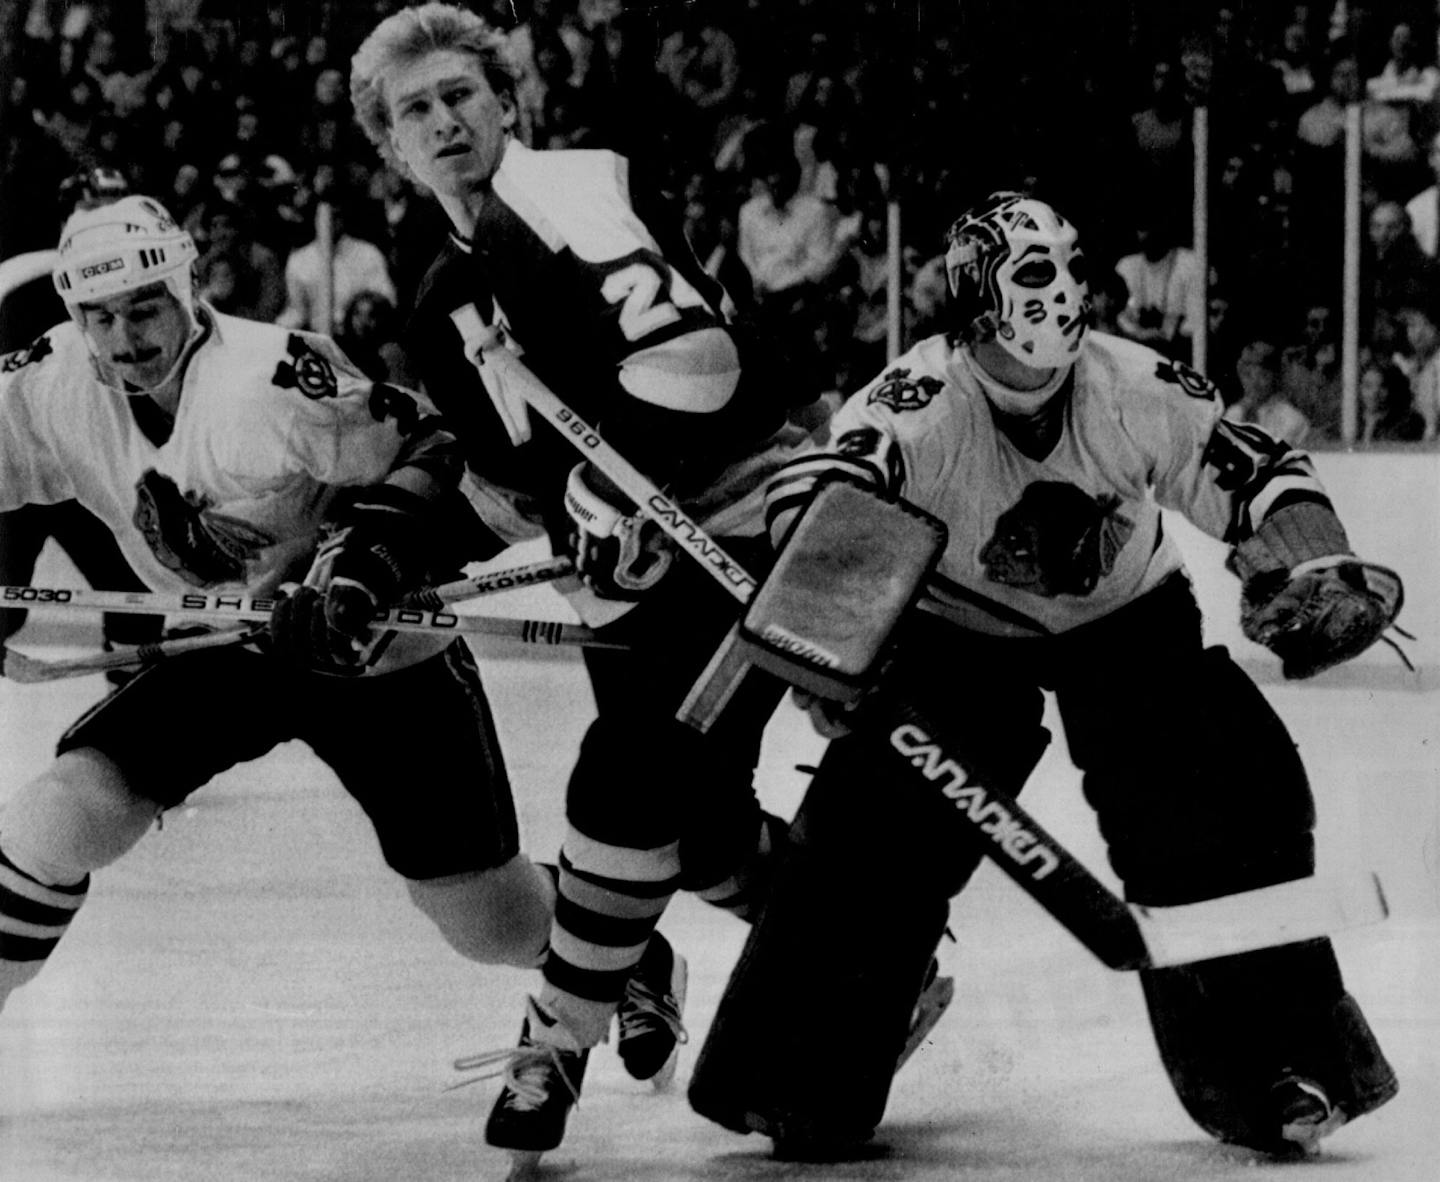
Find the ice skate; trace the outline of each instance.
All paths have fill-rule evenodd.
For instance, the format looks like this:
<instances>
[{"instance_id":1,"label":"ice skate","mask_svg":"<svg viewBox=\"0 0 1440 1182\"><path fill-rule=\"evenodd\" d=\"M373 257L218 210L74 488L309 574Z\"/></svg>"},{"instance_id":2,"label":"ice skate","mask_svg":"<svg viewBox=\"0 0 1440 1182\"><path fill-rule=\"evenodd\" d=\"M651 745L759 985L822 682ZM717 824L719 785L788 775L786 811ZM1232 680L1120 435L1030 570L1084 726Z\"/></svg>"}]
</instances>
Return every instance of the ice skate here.
<instances>
[{"instance_id":1,"label":"ice skate","mask_svg":"<svg viewBox=\"0 0 1440 1182\"><path fill-rule=\"evenodd\" d=\"M922 1044L947 1010L953 1000L955 989L953 977L939 975L939 961L932 959L925 984L917 1000L906 1041L896 1062L895 1073L899 1071Z\"/></svg>"},{"instance_id":2,"label":"ice skate","mask_svg":"<svg viewBox=\"0 0 1440 1182\"><path fill-rule=\"evenodd\" d=\"M551 1015L531 997L517 1047L456 1061L457 1070L495 1068L487 1074L503 1074L503 1085L485 1127L486 1143L510 1152L513 1167L507 1177L517 1179L532 1176L542 1154L560 1146L571 1107L577 1104L588 1055L558 1018Z\"/></svg>"},{"instance_id":3,"label":"ice skate","mask_svg":"<svg viewBox=\"0 0 1440 1182\"><path fill-rule=\"evenodd\" d=\"M657 931L653 933L642 957L626 986L625 994L617 1012L618 1033L617 1052L628 1073L637 1080L650 1080L657 1091L664 1090L672 1083L678 1063L679 1047L689 1039L682 1022L688 972L685 958L673 950L667 939Z\"/></svg>"},{"instance_id":4,"label":"ice skate","mask_svg":"<svg viewBox=\"0 0 1440 1182\"><path fill-rule=\"evenodd\" d=\"M1308 1156L1318 1152L1320 1141L1343 1125L1347 1118L1345 1112L1331 1103L1324 1089L1317 1082L1295 1075L1288 1075L1273 1087L1271 1094L1281 1122L1281 1154L1288 1156Z\"/></svg>"}]
</instances>

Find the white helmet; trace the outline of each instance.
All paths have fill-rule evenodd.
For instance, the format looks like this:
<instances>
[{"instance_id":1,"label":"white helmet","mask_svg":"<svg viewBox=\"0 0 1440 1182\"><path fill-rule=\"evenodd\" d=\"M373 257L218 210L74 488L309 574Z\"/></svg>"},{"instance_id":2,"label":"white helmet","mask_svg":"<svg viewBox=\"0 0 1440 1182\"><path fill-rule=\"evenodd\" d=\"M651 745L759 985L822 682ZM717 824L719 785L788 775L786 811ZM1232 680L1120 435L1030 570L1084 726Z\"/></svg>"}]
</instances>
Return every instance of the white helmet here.
<instances>
[{"instance_id":1,"label":"white helmet","mask_svg":"<svg viewBox=\"0 0 1440 1182\"><path fill-rule=\"evenodd\" d=\"M155 199L134 194L97 208L78 210L69 217L63 229L53 279L57 291L67 307L102 301L157 282L165 282L193 319L195 310L191 266L199 254L193 239Z\"/></svg>"}]
</instances>

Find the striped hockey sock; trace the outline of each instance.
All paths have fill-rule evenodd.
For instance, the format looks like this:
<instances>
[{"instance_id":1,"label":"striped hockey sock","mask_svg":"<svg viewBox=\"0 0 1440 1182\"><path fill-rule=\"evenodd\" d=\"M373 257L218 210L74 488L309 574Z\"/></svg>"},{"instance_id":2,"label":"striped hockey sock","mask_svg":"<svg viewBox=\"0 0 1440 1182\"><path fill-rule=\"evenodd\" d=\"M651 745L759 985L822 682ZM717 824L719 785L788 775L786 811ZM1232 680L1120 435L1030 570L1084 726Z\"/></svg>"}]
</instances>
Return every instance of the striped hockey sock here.
<instances>
[{"instance_id":1,"label":"striped hockey sock","mask_svg":"<svg viewBox=\"0 0 1440 1182\"><path fill-rule=\"evenodd\" d=\"M0 1005L12 990L36 976L86 898L89 875L76 884L55 886L42 883L18 867L0 849Z\"/></svg>"}]
</instances>

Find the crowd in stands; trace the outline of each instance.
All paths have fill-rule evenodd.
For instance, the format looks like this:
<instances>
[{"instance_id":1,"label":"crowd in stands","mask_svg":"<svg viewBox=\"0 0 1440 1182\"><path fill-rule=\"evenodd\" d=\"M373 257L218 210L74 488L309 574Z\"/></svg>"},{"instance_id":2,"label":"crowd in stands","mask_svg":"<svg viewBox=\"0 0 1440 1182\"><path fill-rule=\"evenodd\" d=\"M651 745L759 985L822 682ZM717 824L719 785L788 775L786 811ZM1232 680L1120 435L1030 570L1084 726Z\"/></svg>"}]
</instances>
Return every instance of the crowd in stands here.
<instances>
[{"instance_id":1,"label":"crowd in stands","mask_svg":"<svg viewBox=\"0 0 1440 1182\"><path fill-rule=\"evenodd\" d=\"M1440 5L1401 0L1183 4L1141 23L1142 6L947 4L910 0L477 0L469 5L508 31L518 70L519 133L534 147L614 147L675 195L699 260L725 283L740 317L776 349L797 405L825 392L852 390L884 364L887 332L887 203L902 209L903 342L945 327L942 234L957 210L995 188L1029 188L1071 214L1086 237L1098 325L1188 361L1198 326L1206 325L1206 368L1237 416L1309 445L1341 438L1340 363L1344 132L1348 104L1360 103L1363 147L1360 438L1367 441L1432 440L1440 428L1440 76ZM350 52L395 0L324 4L151 1L148 25L120 24L104 0L65 4L35 0L15 62L0 145L0 255L54 245L57 185L77 169L108 166L164 201L198 238L201 290L221 310L337 333L359 361L398 380L404 360L394 341L446 223L399 175L380 167L352 121L346 84ZM1204 104L1210 131L1209 276L1191 246L1192 112ZM321 198L334 209L335 275L329 325L323 322L314 211Z\"/></svg>"}]
</instances>

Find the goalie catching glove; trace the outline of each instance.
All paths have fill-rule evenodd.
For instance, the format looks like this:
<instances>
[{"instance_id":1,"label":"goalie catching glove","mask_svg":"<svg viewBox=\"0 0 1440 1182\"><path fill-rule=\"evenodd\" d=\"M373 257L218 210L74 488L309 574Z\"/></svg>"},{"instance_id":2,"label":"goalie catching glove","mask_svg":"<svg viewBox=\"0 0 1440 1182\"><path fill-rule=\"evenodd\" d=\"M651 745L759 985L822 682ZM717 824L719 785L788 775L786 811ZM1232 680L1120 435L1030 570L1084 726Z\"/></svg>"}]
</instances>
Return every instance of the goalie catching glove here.
<instances>
[{"instance_id":1,"label":"goalie catching glove","mask_svg":"<svg viewBox=\"0 0 1440 1182\"><path fill-rule=\"evenodd\" d=\"M604 495L592 485L596 475L587 463L583 462L570 471L564 498L565 508L573 524L569 541L578 574L595 593L611 599L634 600L664 577L675 555L659 525L645 517L620 494ZM624 501L624 508L615 505L612 500Z\"/></svg>"},{"instance_id":2,"label":"goalie catching glove","mask_svg":"<svg viewBox=\"0 0 1440 1182\"><path fill-rule=\"evenodd\" d=\"M1305 679L1356 656L1371 646L1394 623L1403 603L1403 586L1397 572L1356 558L1349 550L1342 526L1329 508L1311 501L1279 508L1263 521L1253 537L1237 545L1228 565L1242 580L1241 627L1246 637L1272 650L1281 660L1286 679Z\"/></svg>"},{"instance_id":3,"label":"goalie catching glove","mask_svg":"<svg viewBox=\"0 0 1440 1182\"><path fill-rule=\"evenodd\" d=\"M355 675L378 656L387 637L371 635L370 621L425 582L430 563L431 507L425 498L388 483L361 490L350 497L343 509L335 511L303 585L284 587L269 624L272 646L279 655L297 664L328 673Z\"/></svg>"}]
</instances>

